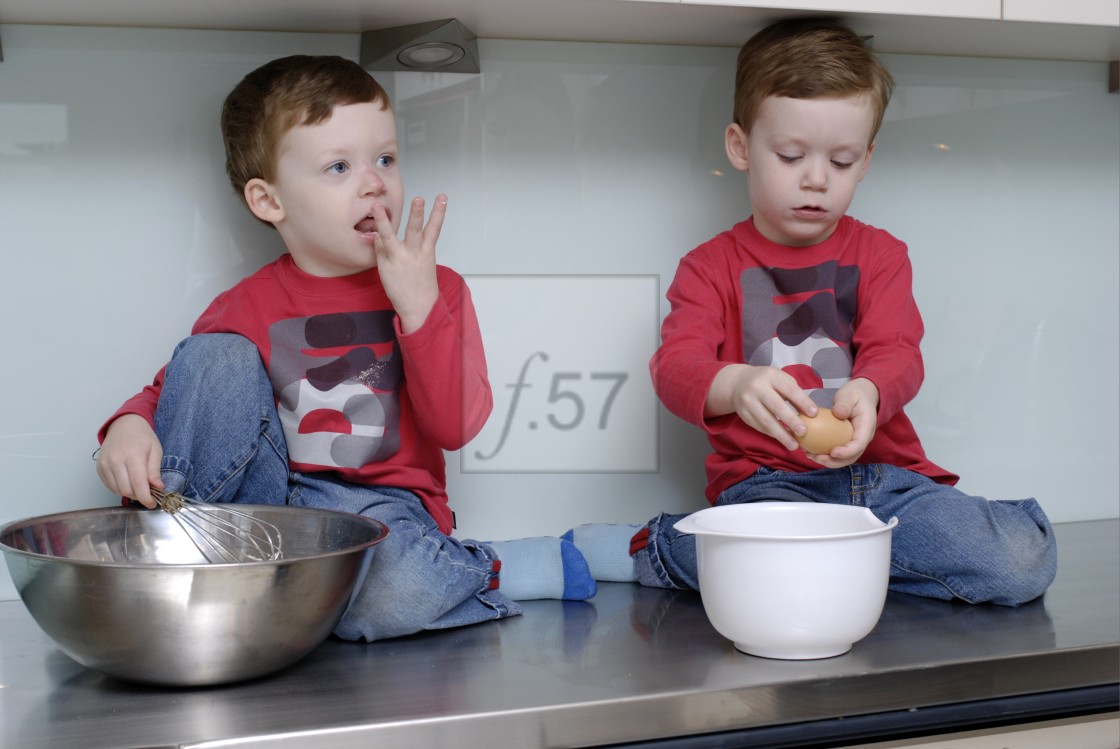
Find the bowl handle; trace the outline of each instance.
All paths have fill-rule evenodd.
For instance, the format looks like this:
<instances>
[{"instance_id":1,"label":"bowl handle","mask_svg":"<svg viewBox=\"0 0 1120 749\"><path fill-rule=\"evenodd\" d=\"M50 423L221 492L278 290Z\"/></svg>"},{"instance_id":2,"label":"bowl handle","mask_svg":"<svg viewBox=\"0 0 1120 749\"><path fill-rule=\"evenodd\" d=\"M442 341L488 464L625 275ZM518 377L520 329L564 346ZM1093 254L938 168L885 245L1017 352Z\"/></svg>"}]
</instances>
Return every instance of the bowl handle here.
<instances>
[{"instance_id":1,"label":"bowl handle","mask_svg":"<svg viewBox=\"0 0 1120 749\"><path fill-rule=\"evenodd\" d=\"M691 514L674 523L673 527L679 532L689 534L698 534L703 532L703 530L694 518L694 514Z\"/></svg>"}]
</instances>

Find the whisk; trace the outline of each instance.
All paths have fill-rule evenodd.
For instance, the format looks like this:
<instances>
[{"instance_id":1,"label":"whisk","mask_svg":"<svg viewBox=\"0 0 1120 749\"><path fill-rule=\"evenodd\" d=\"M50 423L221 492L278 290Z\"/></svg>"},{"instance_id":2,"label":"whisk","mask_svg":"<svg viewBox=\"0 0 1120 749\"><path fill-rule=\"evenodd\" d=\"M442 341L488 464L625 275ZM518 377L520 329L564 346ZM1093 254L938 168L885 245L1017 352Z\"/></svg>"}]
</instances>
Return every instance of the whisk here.
<instances>
[{"instance_id":1,"label":"whisk","mask_svg":"<svg viewBox=\"0 0 1120 749\"><path fill-rule=\"evenodd\" d=\"M175 492L165 492L152 487L151 493L163 511L171 515L207 560L212 563L229 563L278 560L282 556L280 531L277 526L247 513L222 505L207 503L192 499Z\"/></svg>"}]
</instances>

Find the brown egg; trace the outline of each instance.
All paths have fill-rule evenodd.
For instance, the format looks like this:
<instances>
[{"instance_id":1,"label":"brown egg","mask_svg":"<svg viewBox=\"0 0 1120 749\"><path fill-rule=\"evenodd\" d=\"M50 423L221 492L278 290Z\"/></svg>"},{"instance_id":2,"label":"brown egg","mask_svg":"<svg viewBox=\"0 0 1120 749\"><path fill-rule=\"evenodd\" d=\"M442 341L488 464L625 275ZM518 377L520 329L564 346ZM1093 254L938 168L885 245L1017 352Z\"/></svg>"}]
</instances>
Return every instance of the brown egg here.
<instances>
[{"instance_id":1,"label":"brown egg","mask_svg":"<svg viewBox=\"0 0 1120 749\"><path fill-rule=\"evenodd\" d=\"M847 443L852 437L854 430L850 421L838 419L829 408L819 408L817 417L799 416L807 428L807 432L796 440L808 453L819 454L829 454L833 448Z\"/></svg>"}]
</instances>

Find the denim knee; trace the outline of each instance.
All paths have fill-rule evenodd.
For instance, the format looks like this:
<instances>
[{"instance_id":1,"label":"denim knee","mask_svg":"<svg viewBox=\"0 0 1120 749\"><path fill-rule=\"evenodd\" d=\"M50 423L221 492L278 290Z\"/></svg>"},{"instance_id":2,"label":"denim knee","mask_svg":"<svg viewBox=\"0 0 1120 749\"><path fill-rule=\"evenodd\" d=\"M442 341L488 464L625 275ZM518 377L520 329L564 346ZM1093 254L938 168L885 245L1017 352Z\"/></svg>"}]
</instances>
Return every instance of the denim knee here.
<instances>
[{"instance_id":1,"label":"denim knee","mask_svg":"<svg viewBox=\"0 0 1120 749\"><path fill-rule=\"evenodd\" d=\"M1008 606L1017 606L1040 597L1056 575L1056 546L1052 529L1040 506L1033 499L993 501L966 495L950 487L940 488L901 508L898 527L892 545L892 568L891 589L903 592L943 599L958 598L970 603L991 603Z\"/></svg>"},{"instance_id":2,"label":"denim knee","mask_svg":"<svg viewBox=\"0 0 1120 749\"><path fill-rule=\"evenodd\" d=\"M694 535L680 533L672 526L686 514L671 515L663 512L650 521L645 528L646 533L646 545L632 553L638 583L650 587L690 590L698 590L699 586L697 577L695 543Z\"/></svg>"},{"instance_id":3,"label":"denim knee","mask_svg":"<svg viewBox=\"0 0 1120 749\"><path fill-rule=\"evenodd\" d=\"M482 545L462 544L479 556L476 560L460 553L448 553L443 544L460 544L437 533L432 535L406 521L393 524L386 539L375 548L373 561L360 589L333 632L342 639L372 641L406 635L428 630L470 624L520 613L519 606L487 588L494 573L492 560L482 550ZM395 538L396 545L387 546Z\"/></svg>"},{"instance_id":4,"label":"denim knee","mask_svg":"<svg viewBox=\"0 0 1120 749\"><path fill-rule=\"evenodd\" d=\"M256 346L243 336L232 334L200 334L186 339L179 344L167 366L154 421L156 433L165 452L160 469L166 485L207 501L228 501L283 502L286 494L287 458L285 441L275 409L271 385Z\"/></svg>"},{"instance_id":5,"label":"denim knee","mask_svg":"<svg viewBox=\"0 0 1120 749\"><path fill-rule=\"evenodd\" d=\"M1043 594L1057 576L1057 548L1053 530L1041 506L1033 499L1018 500L997 500L994 505L1017 509L1022 522L1014 523L1009 522L1001 523L998 529L1002 543L993 545L985 564L988 574L985 586L977 585L976 593L982 595L983 599L1000 605L1017 606L1036 599Z\"/></svg>"},{"instance_id":6,"label":"denim knee","mask_svg":"<svg viewBox=\"0 0 1120 749\"><path fill-rule=\"evenodd\" d=\"M441 532L416 495L400 488L355 485L327 476L293 474L297 489L293 494L292 504L331 508L365 516L382 522L390 529L384 540L375 546L372 562L349 607L333 632L342 639L372 641L430 630L466 625L521 613L521 607L490 586L497 573L494 554L487 545L469 541L460 541Z\"/></svg>"},{"instance_id":7,"label":"denim knee","mask_svg":"<svg viewBox=\"0 0 1120 749\"><path fill-rule=\"evenodd\" d=\"M208 333L193 335L178 343L168 368L185 365L196 367L202 372L231 372L241 378L256 369L263 369L259 351L253 342L241 335L230 333Z\"/></svg>"}]
</instances>

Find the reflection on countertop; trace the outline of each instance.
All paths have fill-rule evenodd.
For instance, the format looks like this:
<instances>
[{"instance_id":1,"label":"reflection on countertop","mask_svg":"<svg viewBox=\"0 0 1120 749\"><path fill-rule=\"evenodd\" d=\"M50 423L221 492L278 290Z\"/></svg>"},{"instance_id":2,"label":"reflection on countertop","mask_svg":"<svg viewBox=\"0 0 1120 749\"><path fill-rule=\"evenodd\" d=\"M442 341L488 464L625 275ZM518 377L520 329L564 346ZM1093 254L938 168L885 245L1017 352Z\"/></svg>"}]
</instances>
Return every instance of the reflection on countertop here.
<instances>
[{"instance_id":1,"label":"reflection on countertop","mask_svg":"<svg viewBox=\"0 0 1120 749\"><path fill-rule=\"evenodd\" d=\"M750 731L896 711L916 716L945 705L1075 693L1117 683L1120 666L1120 521L1108 520L1057 525L1061 558L1058 580L1044 598L1016 609L944 602L891 594L877 629L844 656L816 661L775 661L743 655L710 627L697 594L649 589L627 584L603 584L597 596L588 602L526 601L524 617L365 645L331 639L294 667L261 680L215 688L155 689L118 681L78 665L50 644L19 602L0 602L0 745L30 749L208 746L208 742L238 739L238 746L259 747L428 746L590 746L723 731Z\"/></svg>"}]
</instances>

